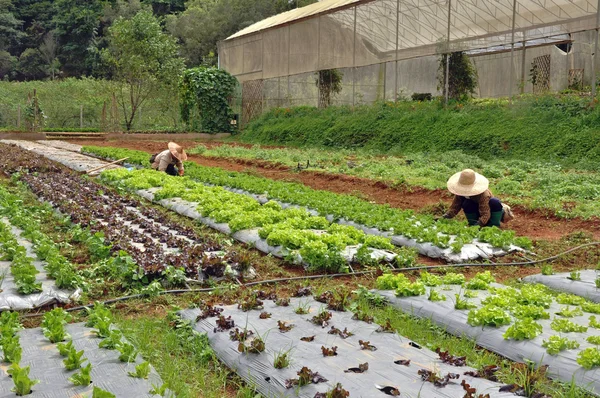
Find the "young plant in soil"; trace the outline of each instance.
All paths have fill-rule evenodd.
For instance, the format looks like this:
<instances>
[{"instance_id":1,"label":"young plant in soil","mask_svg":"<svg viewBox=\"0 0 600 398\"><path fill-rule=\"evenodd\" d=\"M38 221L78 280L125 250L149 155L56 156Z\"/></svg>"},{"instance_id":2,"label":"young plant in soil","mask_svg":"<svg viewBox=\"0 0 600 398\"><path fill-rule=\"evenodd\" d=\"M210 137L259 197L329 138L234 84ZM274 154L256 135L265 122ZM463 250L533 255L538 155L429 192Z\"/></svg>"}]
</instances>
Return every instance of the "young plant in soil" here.
<instances>
[{"instance_id":1,"label":"young plant in soil","mask_svg":"<svg viewBox=\"0 0 600 398\"><path fill-rule=\"evenodd\" d=\"M229 334L232 341L236 341L241 342L246 341L246 339L254 334L251 330L245 329L242 331L239 330L239 328L235 328L234 330L230 330Z\"/></svg>"},{"instance_id":2,"label":"young plant in soil","mask_svg":"<svg viewBox=\"0 0 600 398\"><path fill-rule=\"evenodd\" d=\"M462 380L461 385L462 386L464 391L465 391L465 396L464 394L463 398L490 398L489 394L482 395L484 394L477 394L477 390L476 389L472 387L464 380Z\"/></svg>"},{"instance_id":3,"label":"young plant in soil","mask_svg":"<svg viewBox=\"0 0 600 398\"><path fill-rule=\"evenodd\" d=\"M337 356L337 348L339 347L335 346L330 348L323 346L321 348L322 354L324 357Z\"/></svg>"},{"instance_id":4,"label":"young plant in soil","mask_svg":"<svg viewBox=\"0 0 600 398\"><path fill-rule=\"evenodd\" d=\"M11 390L18 396L24 396L30 394L34 385L39 383L40 381L29 378L30 367L29 366L21 368L17 363L13 363L6 372L11 376L14 386Z\"/></svg>"},{"instance_id":5,"label":"young plant in soil","mask_svg":"<svg viewBox=\"0 0 600 398\"><path fill-rule=\"evenodd\" d=\"M476 308L476 305L463 298L462 298L460 294L455 294L455 309L460 310L465 310L469 309Z\"/></svg>"},{"instance_id":6,"label":"young plant in soil","mask_svg":"<svg viewBox=\"0 0 600 398\"><path fill-rule=\"evenodd\" d=\"M271 318L271 315L273 314L264 311L260 313L259 318L260 319L267 319Z\"/></svg>"},{"instance_id":7,"label":"young plant in soil","mask_svg":"<svg viewBox=\"0 0 600 398\"><path fill-rule=\"evenodd\" d=\"M493 364L491 365L487 365L476 371L468 371L464 373L466 375L479 378L484 378L488 380L496 382L499 378L495 374L501 369L498 365Z\"/></svg>"},{"instance_id":8,"label":"young plant in soil","mask_svg":"<svg viewBox=\"0 0 600 398\"><path fill-rule=\"evenodd\" d=\"M314 341L314 340L316 336L314 334L313 336L301 337L301 339L300 340L304 342L310 342Z\"/></svg>"},{"instance_id":9,"label":"young plant in soil","mask_svg":"<svg viewBox=\"0 0 600 398\"><path fill-rule=\"evenodd\" d=\"M447 351L443 351L439 348L436 348L435 352L439 355L440 360L444 363L450 364L450 365L454 366L461 367L466 365L466 356L456 356L452 355Z\"/></svg>"},{"instance_id":10,"label":"young plant in soil","mask_svg":"<svg viewBox=\"0 0 600 398\"><path fill-rule=\"evenodd\" d=\"M87 386L92 382L91 377L91 373L92 367L91 363L88 363L88 365L80 368L80 372L75 374L71 377L69 379L74 385L81 386Z\"/></svg>"},{"instance_id":11,"label":"young plant in soil","mask_svg":"<svg viewBox=\"0 0 600 398\"><path fill-rule=\"evenodd\" d=\"M505 339L522 340L528 340L532 339L541 334L543 329L542 326L530 318L525 318L523 319L519 319L512 325L507 329L503 336Z\"/></svg>"},{"instance_id":12,"label":"young plant in soil","mask_svg":"<svg viewBox=\"0 0 600 398\"><path fill-rule=\"evenodd\" d=\"M345 398L350 396L350 393L342 387L341 383L337 383L332 389L324 393L316 393L314 397L315 398Z\"/></svg>"},{"instance_id":13,"label":"young plant in soil","mask_svg":"<svg viewBox=\"0 0 600 398\"><path fill-rule=\"evenodd\" d=\"M10 335L3 336L0 340L0 344L3 350L3 361L9 363L20 363L21 358L22 354L22 349L20 345L19 336L16 334L12 336Z\"/></svg>"},{"instance_id":14,"label":"young plant in soil","mask_svg":"<svg viewBox=\"0 0 600 398\"><path fill-rule=\"evenodd\" d=\"M541 267L541 274L547 276L553 275L554 273L552 265L545 265Z\"/></svg>"},{"instance_id":15,"label":"young plant in soil","mask_svg":"<svg viewBox=\"0 0 600 398\"><path fill-rule=\"evenodd\" d=\"M361 350L365 350L376 351L377 349L377 347L375 346L370 344L370 341L367 341L359 340L359 343Z\"/></svg>"},{"instance_id":16,"label":"young plant in soil","mask_svg":"<svg viewBox=\"0 0 600 398\"><path fill-rule=\"evenodd\" d=\"M317 315L312 317L311 321L316 325L320 326L324 328L329 325L328 324L332 317L332 313L323 308L322 308Z\"/></svg>"},{"instance_id":17,"label":"young plant in soil","mask_svg":"<svg viewBox=\"0 0 600 398\"><path fill-rule=\"evenodd\" d=\"M300 303L298 307L296 308L294 312L299 315L304 315L309 313L311 308L308 302L304 303Z\"/></svg>"},{"instance_id":18,"label":"young plant in soil","mask_svg":"<svg viewBox=\"0 0 600 398\"><path fill-rule=\"evenodd\" d=\"M354 335L354 333L350 332L346 327L343 331L339 329L334 326L332 326L330 330L329 329L328 334L335 334L342 338L343 339L345 339Z\"/></svg>"},{"instance_id":19,"label":"young plant in soil","mask_svg":"<svg viewBox=\"0 0 600 398\"><path fill-rule=\"evenodd\" d=\"M278 306L281 306L286 307L290 305L290 298L288 297L284 297L286 298L277 298L279 299L275 300L275 304Z\"/></svg>"},{"instance_id":20,"label":"young plant in soil","mask_svg":"<svg viewBox=\"0 0 600 398\"><path fill-rule=\"evenodd\" d=\"M238 309L240 309L245 312L256 309L262 309L264 304L255 294L253 294L248 297L242 300L242 302L238 304Z\"/></svg>"},{"instance_id":21,"label":"young plant in soil","mask_svg":"<svg viewBox=\"0 0 600 398\"><path fill-rule=\"evenodd\" d=\"M67 354L65 360L64 358L63 363L68 371L78 369L82 366L81 365L88 359L83 358L84 350L78 351L73 347L72 347Z\"/></svg>"},{"instance_id":22,"label":"young plant in soil","mask_svg":"<svg viewBox=\"0 0 600 398\"><path fill-rule=\"evenodd\" d=\"M116 398L115 395L109 392L104 390L97 387L94 387L92 394L92 398Z\"/></svg>"},{"instance_id":23,"label":"young plant in soil","mask_svg":"<svg viewBox=\"0 0 600 398\"><path fill-rule=\"evenodd\" d=\"M240 341L238 345L238 351L241 353L253 353L258 354L264 351L266 347L265 343L260 336L256 336L250 340Z\"/></svg>"},{"instance_id":24,"label":"young plant in soil","mask_svg":"<svg viewBox=\"0 0 600 398\"><path fill-rule=\"evenodd\" d=\"M384 324L379 327L376 331L376 332L383 333L395 333L395 329L391 324L389 317Z\"/></svg>"},{"instance_id":25,"label":"young plant in soil","mask_svg":"<svg viewBox=\"0 0 600 398\"><path fill-rule=\"evenodd\" d=\"M149 375L150 371L150 363L146 361L147 362L143 362L135 367L135 372L128 372L128 375L135 378L147 379Z\"/></svg>"},{"instance_id":26,"label":"young plant in soil","mask_svg":"<svg viewBox=\"0 0 600 398\"><path fill-rule=\"evenodd\" d=\"M52 311L45 313L42 323L42 330L45 336L53 343L58 343L70 338L69 334L65 331L65 326L73 317L61 308L54 308Z\"/></svg>"},{"instance_id":27,"label":"young plant in soil","mask_svg":"<svg viewBox=\"0 0 600 398\"><path fill-rule=\"evenodd\" d=\"M361 365L360 363L358 367L352 367L345 370L344 369L344 373L363 373L367 371L369 367L368 363L366 362L362 364Z\"/></svg>"},{"instance_id":28,"label":"young plant in soil","mask_svg":"<svg viewBox=\"0 0 600 398\"><path fill-rule=\"evenodd\" d=\"M277 369L283 369L289 367L291 360L290 355L291 357L291 352L292 348L291 348L287 350L280 350L279 352L275 353L273 366Z\"/></svg>"},{"instance_id":29,"label":"young plant in soil","mask_svg":"<svg viewBox=\"0 0 600 398\"><path fill-rule=\"evenodd\" d=\"M123 333L119 330L111 330L110 335L106 338L99 342L99 348L110 349L116 349L119 344L120 346Z\"/></svg>"},{"instance_id":30,"label":"young plant in soil","mask_svg":"<svg viewBox=\"0 0 600 398\"><path fill-rule=\"evenodd\" d=\"M418 373L423 381L431 382L435 387L442 388L449 384L451 380L460 378L460 374L449 373L442 377L435 373L429 370L425 369L419 369Z\"/></svg>"},{"instance_id":31,"label":"young plant in soil","mask_svg":"<svg viewBox=\"0 0 600 398\"><path fill-rule=\"evenodd\" d=\"M441 294L437 291L433 289L430 289L429 291L428 300L431 301L444 301L446 300L446 296L443 294Z\"/></svg>"},{"instance_id":32,"label":"young plant in soil","mask_svg":"<svg viewBox=\"0 0 600 398\"><path fill-rule=\"evenodd\" d=\"M296 379L289 379L285 381L285 385L287 389L293 388L294 386L302 387L309 384L316 384L329 381L326 379L317 372L314 372L307 367L302 367L302 369L297 372L298 378Z\"/></svg>"},{"instance_id":33,"label":"young plant in soil","mask_svg":"<svg viewBox=\"0 0 600 398\"><path fill-rule=\"evenodd\" d=\"M556 355L560 352L566 350L579 348L580 343L574 340L571 340L565 337L562 337L557 335L549 336L549 339L543 341L542 346L545 347L548 354L552 355Z\"/></svg>"},{"instance_id":34,"label":"young plant in soil","mask_svg":"<svg viewBox=\"0 0 600 398\"><path fill-rule=\"evenodd\" d=\"M214 330L214 332L222 332L230 329L234 327L235 325L234 321L231 317L231 316L226 317L222 315L219 315L217 321L216 319L216 323L217 327Z\"/></svg>"},{"instance_id":35,"label":"young plant in soil","mask_svg":"<svg viewBox=\"0 0 600 398\"><path fill-rule=\"evenodd\" d=\"M279 320L278 322L278 326L279 330L281 333L285 333L291 330L294 326L293 324L288 324L284 321Z\"/></svg>"},{"instance_id":36,"label":"young plant in soil","mask_svg":"<svg viewBox=\"0 0 600 398\"><path fill-rule=\"evenodd\" d=\"M572 271L567 278L573 281L580 281L581 279L581 275L579 271Z\"/></svg>"},{"instance_id":37,"label":"young plant in soil","mask_svg":"<svg viewBox=\"0 0 600 398\"><path fill-rule=\"evenodd\" d=\"M119 358L120 361L129 363L130 362L134 362L136 358L138 353L134 346L132 344L125 342L121 342L120 344L116 346L117 351L120 353Z\"/></svg>"}]
</instances>

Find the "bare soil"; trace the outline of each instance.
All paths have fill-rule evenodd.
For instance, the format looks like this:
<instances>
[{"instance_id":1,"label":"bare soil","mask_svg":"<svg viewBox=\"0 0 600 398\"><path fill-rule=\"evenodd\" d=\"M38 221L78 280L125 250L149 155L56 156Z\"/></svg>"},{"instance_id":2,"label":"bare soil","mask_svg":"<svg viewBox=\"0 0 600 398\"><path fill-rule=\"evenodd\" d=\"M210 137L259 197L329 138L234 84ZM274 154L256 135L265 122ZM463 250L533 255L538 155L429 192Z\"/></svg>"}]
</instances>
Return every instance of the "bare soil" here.
<instances>
[{"instance_id":1,"label":"bare soil","mask_svg":"<svg viewBox=\"0 0 600 398\"><path fill-rule=\"evenodd\" d=\"M358 177L307 170L299 172L283 165L265 161L255 160L215 158L192 155L187 159L204 166L217 167L231 171L246 172L275 180L301 183L314 189L354 195L366 200L399 208L421 211L440 211L451 203L451 195L445 190L429 190L417 187L391 186L383 182ZM596 239L600 239L600 218L585 220L579 218L571 219L563 219L537 211L532 211L517 206L513 209L517 218L509 224L509 228L515 231L518 235L527 236L533 239L550 240L557 240L575 232L583 231L591 234ZM166 148L166 143L153 141L92 141L72 140L71 142L83 145L111 146L145 151L149 153L155 153ZM198 141L183 141L178 144L188 148L198 145ZM217 142L201 142L209 148L221 144Z\"/></svg>"}]
</instances>

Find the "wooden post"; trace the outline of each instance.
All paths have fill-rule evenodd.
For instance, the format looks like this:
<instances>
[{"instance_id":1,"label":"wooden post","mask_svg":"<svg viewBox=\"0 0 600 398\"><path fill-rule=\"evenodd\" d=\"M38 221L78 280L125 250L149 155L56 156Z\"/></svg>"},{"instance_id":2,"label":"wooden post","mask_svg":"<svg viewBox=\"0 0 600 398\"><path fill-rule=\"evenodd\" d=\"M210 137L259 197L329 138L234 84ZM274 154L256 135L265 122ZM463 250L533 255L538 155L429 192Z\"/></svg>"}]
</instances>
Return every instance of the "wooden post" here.
<instances>
[{"instance_id":1,"label":"wooden post","mask_svg":"<svg viewBox=\"0 0 600 398\"><path fill-rule=\"evenodd\" d=\"M103 104L102 112L101 117L101 128L102 132L106 132L107 128L106 110L107 106L106 101L104 101Z\"/></svg>"},{"instance_id":2,"label":"wooden post","mask_svg":"<svg viewBox=\"0 0 600 398\"><path fill-rule=\"evenodd\" d=\"M83 129L83 105L80 105L80 129Z\"/></svg>"},{"instance_id":3,"label":"wooden post","mask_svg":"<svg viewBox=\"0 0 600 398\"><path fill-rule=\"evenodd\" d=\"M17 106L17 129L21 130L21 106L19 103Z\"/></svg>"},{"instance_id":4,"label":"wooden post","mask_svg":"<svg viewBox=\"0 0 600 398\"><path fill-rule=\"evenodd\" d=\"M36 89L34 89L33 92L33 99L34 113L34 117L32 127L33 125L33 132L36 132L39 126L38 125L38 103Z\"/></svg>"},{"instance_id":5,"label":"wooden post","mask_svg":"<svg viewBox=\"0 0 600 398\"><path fill-rule=\"evenodd\" d=\"M522 95L525 91L525 73L526 69L525 65L526 59L526 42L524 39L522 42L522 51L521 72L521 87L520 91Z\"/></svg>"},{"instance_id":6,"label":"wooden post","mask_svg":"<svg viewBox=\"0 0 600 398\"><path fill-rule=\"evenodd\" d=\"M449 100L449 83L450 65L449 67L450 61L450 45L451 23L451 0L448 0L448 4L447 35L446 61L445 76L445 105L447 105Z\"/></svg>"}]
</instances>

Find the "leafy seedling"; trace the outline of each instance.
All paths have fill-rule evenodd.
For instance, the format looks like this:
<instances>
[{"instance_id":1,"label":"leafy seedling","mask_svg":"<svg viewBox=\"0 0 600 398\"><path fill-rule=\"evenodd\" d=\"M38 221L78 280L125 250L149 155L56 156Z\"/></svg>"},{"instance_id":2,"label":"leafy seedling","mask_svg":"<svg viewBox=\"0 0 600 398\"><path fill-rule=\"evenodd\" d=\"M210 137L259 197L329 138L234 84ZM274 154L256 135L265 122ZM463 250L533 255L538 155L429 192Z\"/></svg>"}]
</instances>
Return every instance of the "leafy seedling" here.
<instances>
[{"instance_id":1,"label":"leafy seedling","mask_svg":"<svg viewBox=\"0 0 600 398\"><path fill-rule=\"evenodd\" d=\"M425 369L419 369L418 373L423 381L431 382L435 387L442 388L449 384L452 379L459 379L461 375L454 373L449 373L442 377L435 373L429 370Z\"/></svg>"},{"instance_id":2,"label":"leafy seedling","mask_svg":"<svg viewBox=\"0 0 600 398\"><path fill-rule=\"evenodd\" d=\"M92 398L115 398L117 397L113 394L107 391L97 387L94 387L92 395Z\"/></svg>"},{"instance_id":3,"label":"leafy seedling","mask_svg":"<svg viewBox=\"0 0 600 398\"><path fill-rule=\"evenodd\" d=\"M334 388L324 393L316 393L314 397L315 398L345 398L350 396L350 393L342 387L341 383L337 383L334 387Z\"/></svg>"},{"instance_id":4,"label":"leafy seedling","mask_svg":"<svg viewBox=\"0 0 600 398\"><path fill-rule=\"evenodd\" d=\"M168 389L168 385L165 383L159 386L153 383L152 382L152 387L149 392L150 394L154 395L158 395L162 397L166 395Z\"/></svg>"},{"instance_id":5,"label":"leafy seedling","mask_svg":"<svg viewBox=\"0 0 600 398\"><path fill-rule=\"evenodd\" d=\"M335 334L342 338L343 339L345 339L354 335L354 333L350 332L346 327L343 331L339 329L334 326L332 326L330 330L329 329L328 334Z\"/></svg>"},{"instance_id":6,"label":"leafy seedling","mask_svg":"<svg viewBox=\"0 0 600 398\"><path fill-rule=\"evenodd\" d=\"M222 332L226 330L228 330L234 327L235 325L234 320L230 317L232 316L224 317L223 315L219 315L217 321L216 319L216 323L217 327L214 330L214 332Z\"/></svg>"},{"instance_id":7,"label":"leafy seedling","mask_svg":"<svg viewBox=\"0 0 600 398\"><path fill-rule=\"evenodd\" d=\"M370 324L374 321L374 317L366 312L361 310L356 310L358 311L355 311L353 316L352 319L362 321L367 323Z\"/></svg>"},{"instance_id":8,"label":"leafy seedling","mask_svg":"<svg viewBox=\"0 0 600 398\"><path fill-rule=\"evenodd\" d=\"M287 350L282 350L276 353L275 352L274 363L274 368L278 369L282 369L286 368L290 365L291 361L290 358L291 348Z\"/></svg>"},{"instance_id":9,"label":"leafy seedling","mask_svg":"<svg viewBox=\"0 0 600 398\"><path fill-rule=\"evenodd\" d=\"M264 351L266 347L265 342L261 338L257 336L250 340L240 341L238 345L238 351L242 353L254 353L258 354Z\"/></svg>"},{"instance_id":10,"label":"leafy seedling","mask_svg":"<svg viewBox=\"0 0 600 398\"><path fill-rule=\"evenodd\" d=\"M234 330L230 330L229 334L232 341L236 341L241 342L245 341L246 339L254 334L251 330L245 329L242 331L239 330L239 328L235 328Z\"/></svg>"},{"instance_id":11,"label":"leafy seedling","mask_svg":"<svg viewBox=\"0 0 600 398\"><path fill-rule=\"evenodd\" d=\"M321 350L324 357L335 356L337 356L337 346L331 347L333 348L328 348L322 345Z\"/></svg>"},{"instance_id":12,"label":"leafy seedling","mask_svg":"<svg viewBox=\"0 0 600 398\"><path fill-rule=\"evenodd\" d=\"M377 349L377 347L375 346L370 344L370 341L367 341L359 340L359 343L361 350L365 350L376 351Z\"/></svg>"},{"instance_id":13,"label":"leafy seedling","mask_svg":"<svg viewBox=\"0 0 600 398\"><path fill-rule=\"evenodd\" d=\"M299 315L304 315L309 313L311 308L308 302L306 303L302 303L296 308L294 312Z\"/></svg>"},{"instance_id":14,"label":"leafy seedling","mask_svg":"<svg viewBox=\"0 0 600 398\"><path fill-rule=\"evenodd\" d=\"M309 384L317 384L323 382L327 382L328 380L321 376L318 372L314 372L307 367L302 367L302 369L297 372L298 378L296 379L288 379L284 382L287 389L293 388L294 386L302 387Z\"/></svg>"},{"instance_id":15,"label":"leafy seedling","mask_svg":"<svg viewBox=\"0 0 600 398\"><path fill-rule=\"evenodd\" d=\"M22 353L22 349L20 345L19 336L15 334L16 335L9 335L3 336L0 340L0 344L3 350L3 361L10 363L19 363L21 359Z\"/></svg>"},{"instance_id":16,"label":"leafy seedling","mask_svg":"<svg viewBox=\"0 0 600 398\"><path fill-rule=\"evenodd\" d=\"M206 305L205 305L201 313L197 316L196 321L197 322L198 322L207 318L212 317L216 317L220 315L224 310L223 308L217 307L213 307L212 305L208 304Z\"/></svg>"},{"instance_id":17,"label":"leafy seedling","mask_svg":"<svg viewBox=\"0 0 600 398\"><path fill-rule=\"evenodd\" d=\"M243 300L242 301L242 302L238 304L238 309L240 309L245 312L256 309L262 309L264 304L255 294L252 294L252 295Z\"/></svg>"},{"instance_id":18,"label":"leafy seedling","mask_svg":"<svg viewBox=\"0 0 600 398\"><path fill-rule=\"evenodd\" d=\"M462 380L461 385L462 386L464 391L465 391L465 396L464 394L463 398L490 398L489 394L482 395L484 394L477 394L477 390L473 387L472 387L464 380Z\"/></svg>"},{"instance_id":19,"label":"leafy seedling","mask_svg":"<svg viewBox=\"0 0 600 398\"><path fill-rule=\"evenodd\" d=\"M88 319L85 325L90 328L97 327L98 321L107 319L112 321L112 315L110 311L104 304L99 302L95 302L93 307L89 308L86 308Z\"/></svg>"},{"instance_id":20,"label":"leafy seedling","mask_svg":"<svg viewBox=\"0 0 600 398\"><path fill-rule=\"evenodd\" d=\"M83 358L84 350L78 351L73 347L69 351L66 358L63 361L66 369L70 371L71 370L79 369L81 366L87 359Z\"/></svg>"},{"instance_id":21,"label":"leafy seedling","mask_svg":"<svg viewBox=\"0 0 600 398\"><path fill-rule=\"evenodd\" d=\"M376 332L383 333L395 333L395 330L391 324L389 317L384 324L379 326L379 327L376 331Z\"/></svg>"},{"instance_id":22,"label":"leafy seedling","mask_svg":"<svg viewBox=\"0 0 600 398\"><path fill-rule=\"evenodd\" d=\"M290 298L286 298L288 297L284 298L278 298L275 302L275 303L277 306L281 306L286 307L290 305Z\"/></svg>"},{"instance_id":23,"label":"leafy seedling","mask_svg":"<svg viewBox=\"0 0 600 398\"><path fill-rule=\"evenodd\" d=\"M579 271L572 271L567 278L573 281L580 281L581 279L581 275Z\"/></svg>"},{"instance_id":24,"label":"leafy seedling","mask_svg":"<svg viewBox=\"0 0 600 398\"><path fill-rule=\"evenodd\" d=\"M29 366L21 368L17 363L13 363L9 368L7 372L12 378L14 386L11 390L18 396L24 396L30 394L32 391L32 387L40 382L39 380L34 380L29 378L30 367Z\"/></svg>"},{"instance_id":25,"label":"leafy seedling","mask_svg":"<svg viewBox=\"0 0 600 398\"><path fill-rule=\"evenodd\" d=\"M128 375L135 378L147 379L149 375L150 371L150 363L146 361L140 364L135 367L135 372L128 372Z\"/></svg>"},{"instance_id":26,"label":"leafy seedling","mask_svg":"<svg viewBox=\"0 0 600 398\"><path fill-rule=\"evenodd\" d=\"M488 380L496 382L499 378L495 375L500 369L499 365L492 364L485 366L479 370L475 371L468 371L464 373L466 375L479 378L484 378Z\"/></svg>"},{"instance_id":27,"label":"leafy seedling","mask_svg":"<svg viewBox=\"0 0 600 398\"><path fill-rule=\"evenodd\" d=\"M401 394L399 389L393 386L381 386L376 384L375 387L382 392L387 395L394 396L400 396Z\"/></svg>"},{"instance_id":28,"label":"leafy seedling","mask_svg":"<svg viewBox=\"0 0 600 398\"><path fill-rule=\"evenodd\" d=\"M324 328L329 325L328 324L332 317L332 313L328 311L325 309L321 309L317 315L313 317L311 321L316 325L318 325Z\"/></svg>"},{"instance_id":29,"label":"leafy seedling","mask_svg":"<svg viewBox=\"0 0 600 398\"><path fill-rule=\"evenodd\" d=\"M129 363L130 362L134 362L137 356L137 351L133 345L129 343L125 342L121 342L116 348L119 353L120 353L119 358L120 361Z\"/></svg>"},{"instance_id":30,"label":"leafy seedling","mask_svg":"<svg viewBox=\"0 0 600 398\"><path fill-rule=\"evenodd\" d=\"M453 366L461 367L466 365L466 356L456 356L452 355L447 351L443 351L439 348L438 347L435 351L439 356L440 360L444 363L446 363Z\"/></svg>"},{"instance_id":31,"label":"leafy seedling","mask_svg":"<svg viewBox=\"0 0 600 398\"><path fill-rule=\"evenodd\" d=\"M303 297L312 295L312 288L309 286L305 287L298 288L298 290L294 293L294 297Z\"/></svg>"},{"instance_id":32,"label":"leafy seedling","mask_svg":"<svg viewBox=\"0 0 600 398\"><path fill-rule=\"evenodd\" d=\"M112 319L108 317L103 317L105 318L98 318L95 322L95 327L98 329L91 332L100 338L106 338L110 336L111 329L110 328L112 324Z\"/></svg>"},{"instance_id":33,"label":"leafy seedling","mask_svg":"<svg viewBox=\"0 0 600 398\"><path fill-rule=\"evenodd\" d=\"M398 360L395 360L394 363L398 365L409 366L411 362L411 360L409 359L402 359Z\"/></svg>"},{"instance_id":34,"label":"leafy seedling","mask_svg":"<svg viewBox=\"0 0 600 398\"><path fill-rule=\"evenodd\" d=\"M58 343L70 338L69 334L65 331L65 326L73 317L61 308L56 308L45 314L42 323L42 330L45 336L53 343Z\"/></svg>"},{"instance_id":35,"label":"leafy seedling","mask_svg":"<svg viewBox=\"0 0 600 398\"><path fill-rule=\"evenodd\" d=\"M278 322L278 326L279 330L281 333L285 333L291 330L294 326L293 324L287 324L286 322L279 320Z\"/></svg>"},{"instance_id":36,"label":"leafy seedling","mask_svg":"<svg viewBox=\"0 0 600 398\"><path fill-rule=\"evenodd\" d=\"M315 335L311 336L303 337L302 336L300 340L306 342L310 342L314 341L315 337Z\"/></svg>"},{"instance_id":37,"label":"leafy seedling","mask_svg":"<svg viewBox=\"0 0 600 398\"><path fill-rule=\"evenodd\" d=\"M431 301L444 301L446 300L446 296L444 294L440 294L439 292L434 289L430 289L429 291L428 300Z\"/></svg>"},{"instance_id":38,"label":"leafy seedling","mask_svg":"<svg viewBox=\"0 0 600 398\"><path fill-rule=\"evenodd\" d=\"M367 371L369 367L368 363L366 362L362 364L361 365L360 363L358 367L352 367L345 370L343 371L346 373L363 373Z\"/></svg>"},{"instance_id":39,"label":"leafy seedling","mask_svg":"<svg viewBox=\"0 0 600 398\"><path fill-rule=\"evenodd\" d=\"M541 267L541 271L542 275L549 276L549 275L553 275L554 273L552 265L545 265Z\"/></svg>"},{"instance_id":40,"label":"leafy seedling","mask_svg":"<svg viewBox=\"0 0 600 398\"><path fill-rule=\"evenodd\" d=\"M271 318L272 314L264 311L260 313L259 318L262 319L267 319Z\"/></svg>"},{"instance_id":41,"label":"leafy seedling","mask_svg":"<svg viewBox=\"0 0 600 398\"><path fill-rule=\"evenodd\" d=\"M69 379L74 385L81 386L88 386L91 382L91 374L92 366L89 362L87 366L81 368L79 372L75 374L71 377Z\"/></svg>"},{"instance_id":42,"label":"leafy seedling","mask_svg":"<svg viewBox=\"0 0 600 398\"><path fill-rule=\"evenodd\" d=\"M123 333L119 330L111 330L110 335L106 338L103 340L99 342L99 348L110 349L116 349L117 346L121 344L122 334Z\"/></svg>"}]
</instances>

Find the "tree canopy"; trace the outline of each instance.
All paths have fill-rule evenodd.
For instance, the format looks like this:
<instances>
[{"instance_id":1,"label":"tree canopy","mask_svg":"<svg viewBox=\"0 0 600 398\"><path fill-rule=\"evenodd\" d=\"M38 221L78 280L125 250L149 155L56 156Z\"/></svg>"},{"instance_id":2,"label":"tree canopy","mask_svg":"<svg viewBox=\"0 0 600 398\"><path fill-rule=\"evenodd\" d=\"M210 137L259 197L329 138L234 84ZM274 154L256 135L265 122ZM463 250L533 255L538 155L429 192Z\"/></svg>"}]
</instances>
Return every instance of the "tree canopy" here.
<instances>
[{"instance_id":1,"label":"tree canopy","mask_svg":"<svg viewBox=\"0 0 600 398\"><path fill-rule=\"evenodd\" d=\"M31 80L48 78L93 76L98 77L111 77L111 69L101 62L100 53L108 47L109 28L120 18L131 18L141 11L153 14L180 46L179 52L189 67L214 64L217 52L217 42L253 23L275 14L312 3L317 0L71 0L0 0L0 79L17 80Z\"/></svg>"}]
</instances>

